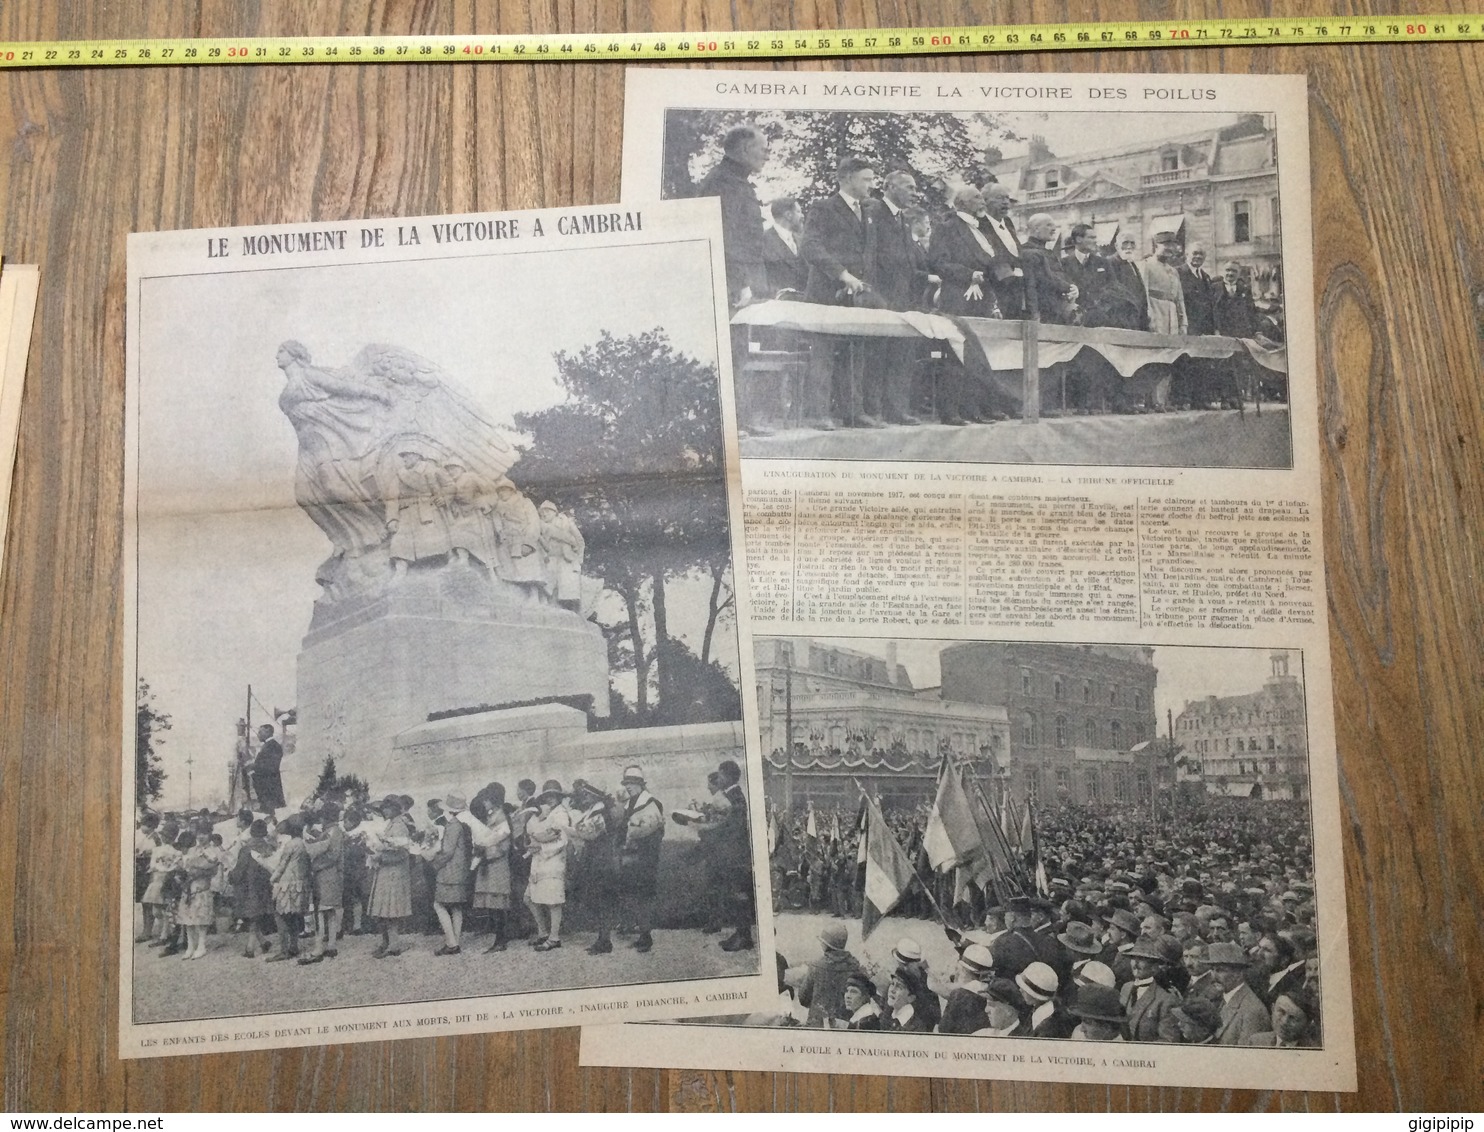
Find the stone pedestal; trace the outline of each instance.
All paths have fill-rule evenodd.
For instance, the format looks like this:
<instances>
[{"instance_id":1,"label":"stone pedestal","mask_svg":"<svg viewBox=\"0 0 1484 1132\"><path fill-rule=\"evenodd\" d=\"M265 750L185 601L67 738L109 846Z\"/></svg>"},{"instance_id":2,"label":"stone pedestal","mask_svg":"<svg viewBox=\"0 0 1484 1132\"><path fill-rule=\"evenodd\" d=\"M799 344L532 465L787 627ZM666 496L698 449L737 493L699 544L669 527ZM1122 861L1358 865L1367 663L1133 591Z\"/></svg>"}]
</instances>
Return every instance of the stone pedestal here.
<instances>
[{"instance_id":1,"label":"stone pedestal","mask_svg":"<svg viewBox=\"0 0 1484 1132\"><path fill-rule=\"evenodd\" d=\"M454 566L414 572L388 585L383 592L319 606L297 661L297 758L283 766L289 799L294 803L310 791L327 755L334 757L338 771L365 777L374 793L407 793L411 784L395 776L413 771L396 757L395 737L428 721L429 713L516 704L553 697L591 697L594 712L607 715L609 691L606 643L599 628L568 609L528 600L516 587L492 583L480 569Z\"/></svg>"}]
</instances>

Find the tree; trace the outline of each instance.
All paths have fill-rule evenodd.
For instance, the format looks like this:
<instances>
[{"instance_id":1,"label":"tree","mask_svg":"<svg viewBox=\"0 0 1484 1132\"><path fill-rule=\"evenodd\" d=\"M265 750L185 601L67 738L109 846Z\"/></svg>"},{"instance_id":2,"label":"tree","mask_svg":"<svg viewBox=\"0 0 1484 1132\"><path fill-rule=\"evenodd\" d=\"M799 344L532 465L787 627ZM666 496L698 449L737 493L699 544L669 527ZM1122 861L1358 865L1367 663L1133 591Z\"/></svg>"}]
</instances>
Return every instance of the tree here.
<instances>
[{"instance_id":1,"label":"tree","mask_svg":"<svg viewBox=\"0 0 1484 1132\"><path fill-rule=\"evenodd\" d=\"M338 774L333 756L327 756L312 796L322 800L332 799L360 805L365 804L369 799L369 786L366 781L355 775L342 775Z\"/></svg>"},{"instance_id":2,"label":"tree","mask_svg":"<svg viewBox=\"0 0 1484 1132\"><path fill-rule=\"evenodd\" d=\"M569 401L539 412L518 414L515 422L531 439L511 477L532 497L551 500L573 516L586 541L585 564L622 603L625 616L609 629L610 656L621 667L632 665L636 678L637 714L648 716L651 679L660 705L672 694L678 642L668 626L667 583L731 558L717 369L675 351L662 329L623 338L604 332L599 341L575 353L559 352L553 358ZM719 594L728 587L724 576L717 581L706 637L730 602Z\"/></svg>"},{"instance_id":3,"label":"tree","mask_svg":"<svg viewBox=\"0 0 1484 1132\"><path fill-rule=\"evenodd\" d=\"M171 717L159 710L149 686L145 680L139 679L136 688L136 739L135 800L138 807L146 807L161 796L167 773L164 769L158 748L163 744L163 733L171 729Z\"/></svg>"},{"instance_id":4,"label":"tree","mask_svg":"<svg viewBox=\"0 0 1484 1132\"><path fill-rule=\"evenodd\" d=\"M661 193L668 199L693 195L696 184L722 159L721 143L727 131L743 123L759 126L770 140L770 161L756 180L760 198L766 202L781 196L796 196L805 205L836 190L835 169L842 158L853 153L872 159L881 175L899 169L915 173L922 188L932 177L957 175L1002 158L996 143L1017 137L1000 119L988 114L943 112L939 113L794 111L671 110L666 117Z\"/></svg>"}]
</instances>

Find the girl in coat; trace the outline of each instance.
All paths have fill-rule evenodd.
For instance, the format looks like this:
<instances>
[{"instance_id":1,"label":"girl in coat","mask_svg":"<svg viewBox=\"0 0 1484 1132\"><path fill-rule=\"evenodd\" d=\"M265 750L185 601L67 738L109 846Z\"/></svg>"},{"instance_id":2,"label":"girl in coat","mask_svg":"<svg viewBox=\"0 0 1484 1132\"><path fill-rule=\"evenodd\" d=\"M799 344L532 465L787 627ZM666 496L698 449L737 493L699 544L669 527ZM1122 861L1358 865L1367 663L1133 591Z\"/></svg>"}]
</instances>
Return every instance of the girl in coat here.
<instances>
[{"instance_id":1,"label":"girl in coat","mask_svg":"<svg viewBox=\"0 0 1484 1132\"><path fill-rule=\"evenodd\" d=\"M493 939L485 952L505 951L509 937L507 919L512 889L510 858L512 843L511 827L504 809L505 790L501 784L493 783L482 792L484 796L471 804L472 818L480 824L470 824L474 842L476 869L471 907L488 912Z\"/></svg>"},{"instance_id":2,"label":"girl in coat","mask_svg":"<svg viewBox=\"0 0 1484 1132\"><path fill-rule=\"evenodd\" d=\"M400 797L389 796L381 803L385 824L379 833L368 833L368 850L375 869L367 911L377 921L382 933L382 941L372 955L377 959L401 954L399 924L411 915L411 867L412 825L405 813Z\"/></svg>"},{"instance_id":3,"label":"girl in coat","mask_svg":"<svg viewBox=\"0 0 1484 1132\"><path fill-rule=\"evenodd\" d=\"M533 802L538 811L525 823L529 844L528 855L531 861L530 876L526 899L537 921L537 938L533 942L534 949L545 952L561 947L560 933L565 900L567 849L570 839L570 821L566 810L560 806L564 795L557 781L547 781Z\"/></svg>"},{"instance_id":4,"label":"girl in coat","mask_svg":"<svg viewBox=\"0 0 1484 1132\"><path fill-rule=\"evenodd\" d=\"M194 834L182 833L182 841L188 841L184 848L181 864L182 877L182 891L177 910L177 921L186 930L186 947L183 959L198 959L204 957L206 950L205 942L207 929L215 920L215 895L212 890L212 881L218 869L218 860L208 842L198 842Z\"/></svg>"},{"instance_id":5,"label":"girl in coat","mask_svg":"<svg viewBox=\"0 0 1484 1132\"><path fill-rule=\"evenodd\" d=\"M303 818L296 814L285 818L278 826L279 846L271 872L274 906L274 918L278 933L279 949L269 957L268 962L282 961L298 955L297 932L303 918L312 908L312 882L310 864L303 838Z\"/></svg>"}]
</instances>

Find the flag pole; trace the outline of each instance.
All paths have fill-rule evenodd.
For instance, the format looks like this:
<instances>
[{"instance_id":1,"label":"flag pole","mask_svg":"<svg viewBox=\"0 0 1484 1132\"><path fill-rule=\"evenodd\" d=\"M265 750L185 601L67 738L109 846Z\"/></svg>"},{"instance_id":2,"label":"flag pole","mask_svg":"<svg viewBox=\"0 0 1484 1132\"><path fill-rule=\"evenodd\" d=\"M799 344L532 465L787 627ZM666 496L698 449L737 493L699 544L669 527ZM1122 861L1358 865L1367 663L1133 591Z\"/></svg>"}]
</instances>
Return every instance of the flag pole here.
<instances>
[{"instance_id":1,"label":"flag pole","mask_svg":"<svg viewBox=\"0 0 1484 1132\"><path fill-rule=\"evenodd\" d=\"M931 887L922 877L913 861L907 857L905 850L901 850L914 877L922 888L942 927L958 932L963 931L956 921L956 917L952 918L954 922L950 924L950 918L945 914L933 895ZM876 803L871 799L858 779L851 778L866 798L869 809L868 813L873 814L885 825L884 817ZM887 836L896 837L887 826L885 832Z\"/></svg>"}]
</instances>

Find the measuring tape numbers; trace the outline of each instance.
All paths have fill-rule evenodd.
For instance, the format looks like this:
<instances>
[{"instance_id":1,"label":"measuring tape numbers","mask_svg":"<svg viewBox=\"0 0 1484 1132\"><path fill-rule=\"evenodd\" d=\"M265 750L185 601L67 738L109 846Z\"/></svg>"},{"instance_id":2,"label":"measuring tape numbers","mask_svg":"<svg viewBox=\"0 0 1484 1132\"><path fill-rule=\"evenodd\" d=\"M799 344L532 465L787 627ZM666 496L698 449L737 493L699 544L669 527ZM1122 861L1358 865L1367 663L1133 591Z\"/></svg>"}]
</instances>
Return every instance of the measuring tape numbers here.
<instances>
[{"instance_id":1,"label":"measuring tape numbers","mask_svg":"<svg viewBox=\"0 0 1484 1132\"><path fill-rule=\"evenodd\" d=\"M505 35L394 35L303 37L221 37L0 43L0 69L80 67L399 62L524 62L594 60L768 59L1009 53L1126 48L1484 41L1484 15L1420 15L1048 24L927 28L681 33L540 33Z\"/></svg>"}]
</instances>

